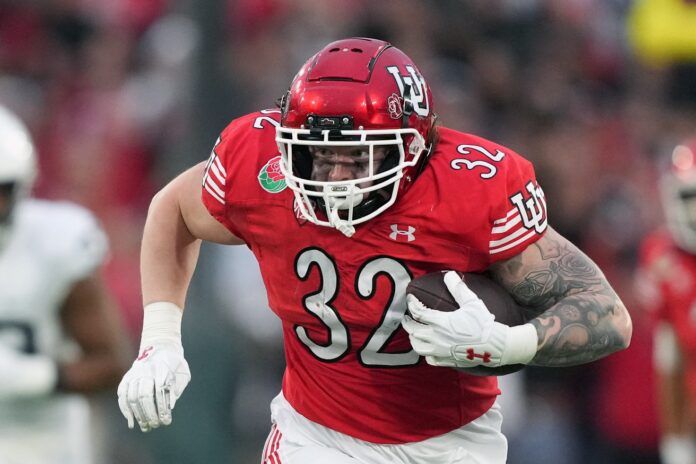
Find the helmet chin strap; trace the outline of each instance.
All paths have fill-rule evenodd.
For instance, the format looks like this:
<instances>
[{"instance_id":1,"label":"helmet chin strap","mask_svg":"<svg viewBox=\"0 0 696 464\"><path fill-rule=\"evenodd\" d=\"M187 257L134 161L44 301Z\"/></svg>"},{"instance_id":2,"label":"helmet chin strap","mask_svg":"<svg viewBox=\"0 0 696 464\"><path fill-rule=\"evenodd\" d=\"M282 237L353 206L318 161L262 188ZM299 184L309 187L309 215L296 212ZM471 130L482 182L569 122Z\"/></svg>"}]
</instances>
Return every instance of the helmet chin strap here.
<instances>
[{"instance_id":1,"label":"helmet chin strap","mask_svg":"<svg viewBox=\"0 0 696 464\"><path fill-rule=\"evenodd\" d=\"M332 227L336 228L339 232L343 233L347 237L352 237L355 232L355 228L346 221L339 218L337 207L330 210L329 221Z\"/></svg>"},{"instance_id":2,"label":"helmet chin strap","mask_svg":"<svg viewBox=\"0 0 696 464\"><path fill-rule=\"evenodd\" d=\"M339 210L345 210L355 206L361 202L363 197L361 193L356 199L352 196L340 199L335 197L327 199L326 204L328 212L328 217L330 225L338 230L347 237L351 237L355 232L355 228L347 221L340 218L339 214Z\"/></svg>"},{"instance_id":3,"label":"helmet chin strap","mask_svg":"<svg viewBox=\"0 0 696 464\"><path fill-rule=\"evenodd\" d=\"M356 186L351 186L348 191L346 197L329 197L325 199L325 204L327 209L328 217L330 225L338 230L347 237L351 237L355 232L355 228L347 221L340 218L339 213L340 210L350 210L361 203L365 197L363 193L353 193ZM330 192L335 192L337 187L331 186L326 186L323 190Z\"/></svg>"}]
</instances>

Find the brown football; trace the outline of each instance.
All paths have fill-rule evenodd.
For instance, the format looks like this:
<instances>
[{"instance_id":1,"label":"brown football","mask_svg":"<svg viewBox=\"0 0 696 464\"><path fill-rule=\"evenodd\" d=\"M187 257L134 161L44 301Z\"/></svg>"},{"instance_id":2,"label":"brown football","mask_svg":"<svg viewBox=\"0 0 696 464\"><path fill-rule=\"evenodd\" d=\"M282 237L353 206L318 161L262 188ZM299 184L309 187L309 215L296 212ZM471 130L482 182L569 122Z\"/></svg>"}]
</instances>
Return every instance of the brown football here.
<instances>
[{"instance_id":1,"label":"brown football","mask_svg":"<svg viewBox=\"0 0 696 464\"><path fill-rule=\"evenodd\" d=\"M459 273L469 288L479 296L489 310L495 317L495 321L511 326L521 325L526 322L525 316L532 313L527 309L518 305L504 288L485 274L473 273ZM459 308L443 281L444 272L432 272L413 279L408 285L406 292L413 295L429 308L441 311L453 311ZM525 367L522 363L494 368L482 366L456 369L470 374L482 376L497 376L509 374Z\"/></svg>"}]
</instances>

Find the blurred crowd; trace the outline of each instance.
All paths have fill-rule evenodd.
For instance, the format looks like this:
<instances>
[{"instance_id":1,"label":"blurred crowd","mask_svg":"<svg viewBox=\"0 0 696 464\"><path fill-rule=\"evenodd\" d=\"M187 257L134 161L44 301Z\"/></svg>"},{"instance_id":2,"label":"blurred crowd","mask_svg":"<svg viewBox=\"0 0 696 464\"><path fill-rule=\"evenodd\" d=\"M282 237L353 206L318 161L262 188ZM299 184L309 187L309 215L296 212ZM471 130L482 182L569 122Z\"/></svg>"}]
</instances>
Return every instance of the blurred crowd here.
<instances>
[{"instance_id":1,"label":"blurred crowd","mask_svg":"<svg viewBox=\"0 0 696 464\"><path fill-rule=\"evenodd\" d=\"M184 167L206 159L216 137L229 120L248 112L272 107L307 57L331 40L351 36L370 36L390 41L412 57L433 89L435 106L444 125L493 139L533 161L548 200L550 224L597 261L633 315L635 329L631 348L594 365L550 370L529 368L503 383L503 395L509 409L510 463L656 462L657 426L651 367L650 316L644 312L634 284L637 252L641 239L662 222L656 183L673 145L696 133L696 65L686 62L650 63L640 59L628 41L627 26L635 2L628 0L209 0L0 0L0 102L15 110L29 125L38 144L41 168L36 196L72 200L91 208L103 222L111 240L111 258L105 272L136 346L140 328L139 241L147 206L153 193ZM184 321L184 341L194 380L176 409L173 428L143 437L127 430L115 411L115 395L97 401L103 432L103 463L257 462L269 424L267 405L280 386L283 365L279 327L267 308L255 264L246 251L205 247Z\"/></svg>"}]
</instances>

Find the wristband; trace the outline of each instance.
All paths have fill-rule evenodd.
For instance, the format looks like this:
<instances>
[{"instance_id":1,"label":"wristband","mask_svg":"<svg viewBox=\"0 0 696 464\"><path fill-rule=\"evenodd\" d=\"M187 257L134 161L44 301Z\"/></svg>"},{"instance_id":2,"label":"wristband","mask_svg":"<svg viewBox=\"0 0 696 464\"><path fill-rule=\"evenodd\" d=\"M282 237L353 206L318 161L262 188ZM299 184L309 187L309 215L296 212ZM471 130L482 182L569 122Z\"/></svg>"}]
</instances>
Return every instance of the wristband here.
<instances>
[{"instance_id":1,"label":"wristband","mask_svg":"<svg viewBox=\"0 0 696 464\"><path fill-rule=\"evenodd\" d=\"M537 352L538 346L538 337L536 329L532 324L527 323L522 325L511 327L508 333L506 346L500 363L504 365L511 364L527 364L533 359Z\"/></svg>"},{"instance_id":2,"label":"wristband","mask_svg":"<svg viewBox=\"0 0 696 464\"><path fill-rule=\"evenodd\" d=\"M169 302L156 302L148 304L144 308L144 313L143 326L140 347L140 351L147 347L162 344L175 345L181 347L181 323L183 310L176 304Z\"/></svg>"}]
</instances>

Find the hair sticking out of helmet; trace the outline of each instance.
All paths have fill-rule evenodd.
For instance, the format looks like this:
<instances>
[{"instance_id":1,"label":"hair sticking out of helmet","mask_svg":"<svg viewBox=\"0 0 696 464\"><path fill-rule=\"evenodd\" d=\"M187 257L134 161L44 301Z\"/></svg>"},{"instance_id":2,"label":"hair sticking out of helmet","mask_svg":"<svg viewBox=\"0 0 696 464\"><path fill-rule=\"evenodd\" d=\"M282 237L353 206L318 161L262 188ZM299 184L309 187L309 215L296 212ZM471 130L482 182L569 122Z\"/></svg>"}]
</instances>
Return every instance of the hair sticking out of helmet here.
<instances>
[{"instance_id":1,"label":"hair sticking out of helmet","mask_svg":"<svg viewBox=\"0 0 696 464\"><path fill-rule=\"evenodd\" d=\"M294 193L302 215L311 223L335 228L350 237L357 225L377 216L389 208L417 177L430 153L435 133L435 119L431 92L418 68L408 56L387 42L365 38L351 38L330 43L308 60L295 77L288 92L280 99L281 123L276 130L276 138L281 154L281 167L288 186Z\"/></svg>"},{"instance_id":2,"label":"hair sticking out of helmet","mask_svg":"<svg viewBox=\"0 0 696 464\"><path fill-rule=\"evenodd\" d=\"M660 183L663 207L668 228L673 238L679 247L696 255L696 138L688 143L676 146L672 153L670 169L663 175Z\"/></svg>"},{"instance_id":3,"label":"hair sticking out of helmet","mask_svg":"<svg viewBox=\"0 0 696 464\"><path fill-rule=\"evenodd\" d=\"M35 178L37 169L36 164L35 150L28 130L18 117L4 107L0 105L0 251L4 248L11 234L16 203L28 194Z\"/></svg>"}]
</instances>

